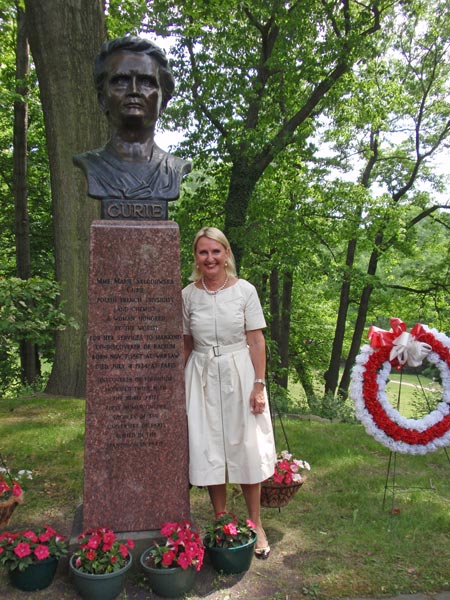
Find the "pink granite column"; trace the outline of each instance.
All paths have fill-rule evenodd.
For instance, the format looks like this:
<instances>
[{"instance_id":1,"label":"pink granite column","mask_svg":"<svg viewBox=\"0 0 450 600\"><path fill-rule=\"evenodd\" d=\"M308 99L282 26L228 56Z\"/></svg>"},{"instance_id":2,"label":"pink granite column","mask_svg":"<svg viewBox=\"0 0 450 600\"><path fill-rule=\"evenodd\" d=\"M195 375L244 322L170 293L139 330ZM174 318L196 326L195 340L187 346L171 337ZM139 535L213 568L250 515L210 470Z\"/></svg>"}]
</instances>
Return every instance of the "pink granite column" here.
<instances>
[{"instance_id":1,"label":"pink granite column","mask_svg":"<svg viewBox=\"0 0 450 600\"><path fill-rule=\"evenodd\" d=\"M93 221L91 228L88 333L87 390L83 514L83 527L108 526L117 532L155 530L166 522L190 517L188 478L188 449L184 381L179 238L178 225L169 221Z\"/></svg>"}]
</instances>

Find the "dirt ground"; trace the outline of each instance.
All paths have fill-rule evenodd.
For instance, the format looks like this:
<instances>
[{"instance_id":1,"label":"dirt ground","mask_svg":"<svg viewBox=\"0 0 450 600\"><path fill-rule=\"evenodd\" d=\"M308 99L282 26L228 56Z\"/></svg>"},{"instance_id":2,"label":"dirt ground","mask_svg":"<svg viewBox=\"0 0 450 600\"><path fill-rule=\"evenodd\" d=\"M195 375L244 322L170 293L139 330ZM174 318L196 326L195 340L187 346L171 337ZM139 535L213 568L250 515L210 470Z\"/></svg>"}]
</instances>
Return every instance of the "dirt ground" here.
<instances>
[{"instance_id":1,"label":"dirt ground","mask_svg":"<svg viewBox=\"0 0 450 600\"><path fill-rule=\"evenodd\" d=\"M265 561L253 559L249 571L238 575L219 575L212 567L206 558L203 567L197 575L194 589L185 597L191 600L206 598L212 600L292 600L305 599L299 574L300 557L283 553L277 546L272 548L271 556ZM5 572L0 576L0 599L5 600L21 600L28 598L35 600L79 600L80 597L75 590L70 573L67 559L62 559L59 564L57 574L51 586L44 590L33 592L23 592L15 589L11 586ZM161 597L152 592L144 575L136 564L136 559L133 568L128 575L126 588L117 600L156 600Z\"/></svg>"}]
</instances>

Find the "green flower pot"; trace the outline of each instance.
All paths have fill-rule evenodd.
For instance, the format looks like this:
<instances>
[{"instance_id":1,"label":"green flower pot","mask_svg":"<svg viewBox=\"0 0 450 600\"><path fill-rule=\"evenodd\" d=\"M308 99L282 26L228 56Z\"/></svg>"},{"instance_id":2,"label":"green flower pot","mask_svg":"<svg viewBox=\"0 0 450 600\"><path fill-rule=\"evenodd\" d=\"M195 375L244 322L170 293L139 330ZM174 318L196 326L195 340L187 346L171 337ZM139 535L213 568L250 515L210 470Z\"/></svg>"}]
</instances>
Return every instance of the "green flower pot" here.
<instances>
[{"instance_id":1,"label":"green flower pot","mask_svg":"<svg viewBox=\"0 0 450 600\"><path fill-rule=\"evenodd\" d=\"M52 583L58 564L58 559L54 557L50 557L30 565L23 571L16 569L9 572L9 578L12 585L18 589L25 591L35 591L47 588Z\"/></svg>"},{"instance_id":2,"label":"green flower pot","mask_svg":"<svg viewBox=\"0 0 450 600\"><path fill-rule=\"evenodd\" d=\"M120 594L124 587L126 575L132 564L132 555L129 553L129 560L127 564L119 570L112 573L104 574L94 574L84 573L78 570L74 565L75 557L72 556L69 563L74 579L75 586L78 592L84 600L112 600Z\"/></svg>"},{"instance_id":3,"label":"green flower pot","mask_svg":"<svg viewBox=\"0 0 450 600\"><path fill-rule=\"evenodd\" d=\"M206 549L212 565L216 571L225 573L226 574L235 574L244 572L249 569L254 553L254 548L256 541L256 537L246 544L239 546L228 548L223 548L215 547L211 548L207 547Z\"/></svg>"},{"instance_id":4,"label":"green flower pot","mask_svg":"<svg viewBox=\"0 0 450 600\"><path fill-rule=\"evenodd\" d=\"M180 567L170 568L165 569L152 567L146 564L146 559L151 548L147 548L142 554L140 558L141 565L149 582L151 589L158 595L162 597L173 598L179 597L189 591L194 585L197 572L195 567L191 566L184 570Z\"/></svg>"}]
</instances>

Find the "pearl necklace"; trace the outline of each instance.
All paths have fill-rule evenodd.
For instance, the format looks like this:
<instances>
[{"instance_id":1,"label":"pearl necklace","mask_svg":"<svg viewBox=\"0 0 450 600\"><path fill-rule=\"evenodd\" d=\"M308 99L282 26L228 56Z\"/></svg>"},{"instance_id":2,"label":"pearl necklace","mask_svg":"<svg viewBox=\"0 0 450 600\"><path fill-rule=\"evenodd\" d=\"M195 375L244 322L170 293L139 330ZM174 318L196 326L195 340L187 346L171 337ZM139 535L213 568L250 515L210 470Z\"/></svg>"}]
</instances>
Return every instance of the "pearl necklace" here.
<instances>
[{"instance_id":1,"label":"pearl necklace","mask_svg":"<svg viewBox=\"0 0 450 600\"><path fill-rule=\"evenodd\" d=\"M211 295L215 295L219 292L223 290L226 286L229 280L228 275L227 275L223 284L216 290L212 290L208 289L204 281L204 279L202 276L201 280L202 286L205 291L209 294Z\"/></svg>"}]
</instances>

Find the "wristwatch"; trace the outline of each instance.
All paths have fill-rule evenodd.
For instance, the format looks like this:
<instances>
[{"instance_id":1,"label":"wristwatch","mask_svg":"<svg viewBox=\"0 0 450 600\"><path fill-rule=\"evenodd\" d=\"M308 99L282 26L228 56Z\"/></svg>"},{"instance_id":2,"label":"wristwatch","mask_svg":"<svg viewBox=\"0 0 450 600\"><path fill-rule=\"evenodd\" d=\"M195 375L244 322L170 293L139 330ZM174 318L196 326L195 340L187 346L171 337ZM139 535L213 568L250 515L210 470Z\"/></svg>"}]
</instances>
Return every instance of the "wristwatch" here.
<instances>
[{"instance_id":1,"label":"wristwatch","mask_svg":"<svg viewBox=\"0 0 450 600\"><path fill-rule=\"evenodd\" d=\"M254 381L254 383L260 383L264 385L262 386L266 386L266 382L265 379L257 378Z\"/></svg>"}]
</instances>

